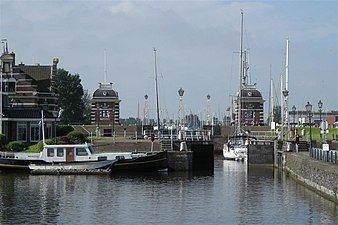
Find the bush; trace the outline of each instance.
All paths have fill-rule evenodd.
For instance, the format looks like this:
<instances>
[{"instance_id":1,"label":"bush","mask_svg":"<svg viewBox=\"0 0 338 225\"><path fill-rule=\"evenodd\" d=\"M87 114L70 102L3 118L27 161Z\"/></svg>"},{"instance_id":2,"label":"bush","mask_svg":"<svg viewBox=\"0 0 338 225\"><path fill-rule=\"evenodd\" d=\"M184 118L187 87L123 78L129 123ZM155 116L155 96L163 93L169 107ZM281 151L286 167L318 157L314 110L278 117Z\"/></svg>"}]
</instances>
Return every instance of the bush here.
<instances>
[{"instance_id":1,"label":"bush","mask_svg":"<svg viewBox=\"0 0 338 225\"><path fill-rule=\"evenodd\" d=\"M11 141L13 142L9 142L7 146L7 150L9 151L16 152L23 151L25 147L24 144L20 141Z\"/></svg>"},{"instance_id":2,"label":"bush","mask_svg":"<svg viewBox=\"0 0 338 225\"><path fill-rule=\"evenodd\" d=\"M86 137L82 132L76 131L71 131L67 136L69 139L71 143L80 144L85 143L87 141Z\"/></svg>"},{"instance_id":3,"label":"bush","mask_svg":"<svg viewBox=\"0 0 338 225\"><path fill-rule=\"evenodd\" d=\"M71 143L70 139L66 136L62 136L57 138L57 143L60 144L70 144Z\"/></svg>"},{"instance_id":4,"label":"bush","mask_svg":"<svg viewBox=\"0 0 338 225\"><path fill-rule=\"evenodd\" d=\"M4 134L0 134L0 150L1 150L5 147L7 143L7 139L5 135Z\"/></svg>"},{"instance_id":5,"label":"bush","mask_svg":"<svg viewBox=\"0 0 338 225\"><path fill-rule=\"evenodd\" d=\"M29 146L27 151L25 152L38 153L41 151L42 151L43 147L43 142L41 141L37 142L39 143Z\"/></svg>"},{"instance_id":6,"label":"bush","mask_svg":"<svg viewBox=\"0 0 338 225\"><path fill-rule=\"evenodd\" d=\"M74 128L72 126L68 125L60 125L56 127L56 136L63 136L67 135L72 131L74 131Z\"/></svg>"},{"instance_id":7,"label":"bush","mask_svg":"<svg viewBox=\"0 0 338 225\"><path fill-rule=\"evenodd\" d=\"M29 149L25 151L27 152L34 153L38 153L43 150L43 141L40 141L36 144L32 145L27 148ZM47 143L45 144L56 144L54 139L48 139L44 141Z\"/></svg>"}]
</instances>

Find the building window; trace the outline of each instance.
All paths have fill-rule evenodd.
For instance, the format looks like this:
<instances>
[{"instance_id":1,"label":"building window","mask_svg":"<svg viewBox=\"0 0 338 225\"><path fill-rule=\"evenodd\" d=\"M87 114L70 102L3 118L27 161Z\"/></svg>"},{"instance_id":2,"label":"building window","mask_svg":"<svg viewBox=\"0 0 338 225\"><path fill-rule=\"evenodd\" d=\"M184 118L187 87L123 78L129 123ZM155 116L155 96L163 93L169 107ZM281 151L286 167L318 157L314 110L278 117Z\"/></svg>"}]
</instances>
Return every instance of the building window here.
<instances>
[{"instance_id":1,"label":"building window","mask_svg":"<svg viewBox=\"0 0 338 225\"><path fill-rule=\"evenodd\" d=\"M47 130L46 128L47 132L46 138L47 137L48 138L52 138L52 124L47 124L46 126Z\"/></svg>"},{"instance_id":2,"label":"building window","mask_svg":"<svg viewBox=\"0 0 338 225\"><path fill-rule=\"evenodd\" d=\"M3 65L3 72L5 73L9 73L10 71L10 63L8 62L4 62Z\"/></svg>"},{"instance_id":3,"label":"building window","mask_svg":"<svg viewBox=\"0 0 338 225\"><path fill-rule=\"evenodd\" d=\"M36 142L40 140L40 125L37 123L31 123L30 130L30 139L32 142Z\"/></svg>"},{"instance_id":4,"label":"building window","mask_svg":"<svg viewBox=\"0 0 338 225\"><path fill-rule=\"evenodd\" d=\"M26 122L18 122L17 125L17 139L18 141L22 141L26 142L27 140L27 126Z\"/></svg>"},{"instance_id":5,"label":"building window","mask_svg":"<svg viewBox=\"0 0 338 225\"><path fill-rule=\"evenodd\" d=\"M109 111L107 110L103 110L102 113L101 117L104 118L109 118Z\"/></svg>"}]
</instances>

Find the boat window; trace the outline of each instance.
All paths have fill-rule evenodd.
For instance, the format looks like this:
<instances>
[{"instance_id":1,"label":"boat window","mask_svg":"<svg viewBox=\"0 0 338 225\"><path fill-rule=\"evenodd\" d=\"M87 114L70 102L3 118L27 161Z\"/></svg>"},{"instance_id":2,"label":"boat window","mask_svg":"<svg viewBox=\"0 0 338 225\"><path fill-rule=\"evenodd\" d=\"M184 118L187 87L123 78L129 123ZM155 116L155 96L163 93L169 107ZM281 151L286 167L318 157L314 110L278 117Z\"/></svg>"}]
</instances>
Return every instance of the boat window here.
<instances>
[{"instance_id":1,"label":"boat window","mask_svg":"<svg viewBox=\"0 0 338 225\"><path fill-rule=\"evenodd\" d=\"M63 157L64 155L64 149L62 148L57 148L57 157Z\"/></svg>"},{"instance_id":2,"label":"boat window","mask_svg":"<svg viewBox=\"0 0 338 225\"><path fill-rule=\"evenodd\" d=\"M88 146L88 148L91 154L94 154L94 148L93 150L92 146Z\"/></svg>"},{"instance_id":3,"label":"boat window","mask_svg":"<svg viewBox=\"0 0 338 225\"><path fill-rule=\"evenodd\" d=\"M87 156L88 154L85 148L76 148L76 155L79 156Z\"/></svg>"},{"instance_id":4,"label":"boat window","mask_svg":"<svg viewBox=\"0 0 338 225\"><path fill-rule=\"evenodd\" d=\"M47 156L50 157L54 157L54 148L48 148L47 151Z\"/></svg>"}]
</instances>

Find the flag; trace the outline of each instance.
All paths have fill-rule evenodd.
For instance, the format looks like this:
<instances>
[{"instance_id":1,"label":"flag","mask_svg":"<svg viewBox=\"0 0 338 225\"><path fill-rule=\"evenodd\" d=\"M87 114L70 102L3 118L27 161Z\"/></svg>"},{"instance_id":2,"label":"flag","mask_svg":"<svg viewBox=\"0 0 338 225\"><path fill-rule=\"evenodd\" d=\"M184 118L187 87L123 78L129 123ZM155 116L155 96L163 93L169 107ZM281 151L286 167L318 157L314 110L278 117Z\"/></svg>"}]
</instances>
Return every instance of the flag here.
<instances>
[{"instance_id":1,"label":"flag","mask_svg":"<svg viewBox=\"0 0 338 225\"><path fill-rule=\"evenodd\" d=\"M231 108L230 107L230 106L226 108L226 112L229 112Z\"/></svg>"}]
</instances>

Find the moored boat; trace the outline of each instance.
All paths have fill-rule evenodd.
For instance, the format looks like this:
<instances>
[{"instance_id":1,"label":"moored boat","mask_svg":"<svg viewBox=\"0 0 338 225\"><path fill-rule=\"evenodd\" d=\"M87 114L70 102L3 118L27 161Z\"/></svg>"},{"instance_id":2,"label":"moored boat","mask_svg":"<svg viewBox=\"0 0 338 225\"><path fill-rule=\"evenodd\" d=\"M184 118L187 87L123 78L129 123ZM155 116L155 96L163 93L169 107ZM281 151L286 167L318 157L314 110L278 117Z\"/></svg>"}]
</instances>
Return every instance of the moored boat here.
<instances>
[{"instance_id":1,"label":"moored boat","mask_svg":"<svg viewBox=\"0 0 338 225\"><path fill-rule=\"evenodd\" d=\"M72 170L76 169L79 170L92 170L105 169L104 164L110 165L111 171L156 171L167 168L167 156L166 152L152 152L148 153L132 152L95 153L92 144L87 143L83 144L72 144L44 145L43 150L39 153L16 153L10 158L0 157L0 170L5 171L30 171L34 169L43 169L56 170L60 169L65 170L67 169Z\"/></svg>"},{"instance_id":2,"label":"moored boat","mask_svg":"<svg viewBox=\"0 0 338 225\"><path fill-rule=\"evenodd\" d=\"M99 174L110 173L111 169L111 167L119 160L105 160L103 161L80 162L67 163L63 163L33 164L34 163L29 164L29 170L30 168L32 174Z\"/></svg>"},{"instance_id":3,"label":"moored boat","mask_svg":"<svg viewBox=\"0 0 338 225\"><path fill-rule=\"evenodd\" d=\"M225 159L232 160L236 160L236 161L240 160L244 160L247 158L247 154L249 142L249 137L247 136L237 135L239 136L234 136L230 137L228 142L223 146L223 155Z\"/></svg>"},{"instance_id":4,"label":"moored boat","mask_svg":"<svg viewBox=\"0 0 338 225\"><path fill-rule=\"evenodd\" d=\"M167 152L165 151L161 151L163 152L149 152L142 156L130 158L124 158L120 157L117 162L112 165L111 170L114 171L119 171L123 172L128 171L140 172L151 171L160 171L167 170L168 168Z\"/></svg>"}]
</instances>

